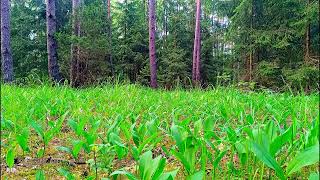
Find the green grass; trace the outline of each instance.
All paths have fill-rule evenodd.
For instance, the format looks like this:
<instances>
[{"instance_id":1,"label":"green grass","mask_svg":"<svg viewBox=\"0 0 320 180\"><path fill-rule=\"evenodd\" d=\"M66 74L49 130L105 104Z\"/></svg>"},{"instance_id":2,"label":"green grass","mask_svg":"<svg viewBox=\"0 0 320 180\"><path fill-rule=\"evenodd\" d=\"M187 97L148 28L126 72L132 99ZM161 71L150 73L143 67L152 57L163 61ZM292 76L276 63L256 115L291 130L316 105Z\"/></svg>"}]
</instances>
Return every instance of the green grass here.
<instances>
[{"instance_id":1,"label":"green grass","mask_svg":"<svg viewBox=\"0 0 320 180\"><path fill-rule=\"evenodd\" d=\"M1 145L1 167L5 176L14 177L12 173L7 173L5 167L9 165L17 169L15 176L25 177L42 175L56 177L64 176L70 179L74 178L106 177L122 175L132 179L165 179L171 176L177 179L198 179L205 178L226 179L243 178L256 179L272 177L281 179L301 177L305 179L312 173L317 173L319 162L319 94L293 96L289 94L279 94L267 92L242 92L236 89L222 88L211 90L178 90L172 91L154 90L134 85L122 85L108 86L78 90L66 87L24 87L1 85L1 130L2 134ZM32 162L38 165L32 170L28 167L22 167L12 163L14 158L22 158L25 164ZM54 159L60 159L60 162L42 162L50 157ZM71 166L66 162L76 162L75 166ZM87 164L78 164L79 160Z\"/></svg>"}]
</instances>

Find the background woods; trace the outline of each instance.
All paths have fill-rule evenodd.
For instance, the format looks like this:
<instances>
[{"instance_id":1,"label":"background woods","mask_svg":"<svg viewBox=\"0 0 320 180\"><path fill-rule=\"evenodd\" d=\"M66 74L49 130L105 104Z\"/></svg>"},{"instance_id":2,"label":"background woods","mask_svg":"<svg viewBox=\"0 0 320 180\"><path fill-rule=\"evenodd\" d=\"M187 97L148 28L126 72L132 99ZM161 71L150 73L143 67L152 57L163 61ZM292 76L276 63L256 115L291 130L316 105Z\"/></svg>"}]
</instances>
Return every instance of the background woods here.
<instances>
[{"instance_id":1,"label":"background woods","mask_svg":"<svg viewBox=\"0 0 320 180\"><path fill-rule=\"evenodd\" d=\"M199 32L196 25L197 3L193 0L163 0L151 1L155 8L154 20L155 52L149 54L149 13L150 5L147 0L123 0L119 1L99 0L46 0L11 0L10 13L6 7L6 1L2 1L2 31L2 69L4 81L11 81L13 74L17 82L25 79L44 78L50 75L55 80L67 79L74 87L96 84L106 81L121 80L148 85L153 78L153 88L156 80L160 87L171 88L177 86L188 87L192 85L191 80L199 80L203 86L214 85L240 85L271 88L277 90L283 90L288 88L309 91L318 87L319 71L319 1L313 0L285 0L280 2L276 0L234 0L230 1L218 0L205 0L199 1ZM198 63L199 74L196 79L193 60ZM13 61L9 58L12 51ZM50 50L46 50L47 41ZM7 28L9 21L12 28ZM9 30L11 34L11 41L8 35ZM11 49L6 47L11 42ZM195 35L200 38L196 41Z\"/></svg>"}]
</instances>

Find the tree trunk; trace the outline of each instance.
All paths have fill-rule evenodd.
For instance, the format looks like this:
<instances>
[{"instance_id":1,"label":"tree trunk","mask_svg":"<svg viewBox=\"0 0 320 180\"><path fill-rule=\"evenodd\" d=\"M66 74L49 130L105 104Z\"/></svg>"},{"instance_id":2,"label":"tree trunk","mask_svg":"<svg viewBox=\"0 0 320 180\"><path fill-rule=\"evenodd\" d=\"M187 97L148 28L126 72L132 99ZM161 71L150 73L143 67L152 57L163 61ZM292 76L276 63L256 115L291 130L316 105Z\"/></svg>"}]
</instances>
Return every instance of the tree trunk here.
<instances>
[{"instance_id":1,"label":"tree trunk","mask_svg":"<svg viewBox=\"0 0 320 180\"><path fill-rule=\"evenodd\" d=\"M5 83L11 83L13 80L13 62L11 49L10 40L10 4L9 0L1 0L1 49L2 63L2 67L3 79Z\"/></svg>"},{"instance_id":2,"label":"tree trunk","mask_svg":"<svg viewBox=\"0 0 320 180\"><path fill-rule=\"evenodd\" d=\"M76 87L80 86L79 71L79 60L80 62L79 55L80 57L79 47L77 44L73 43L72 42L71 49L71 76L70 78L72 87ZM73 0L72 3L72 9L73 21L72 25L73 33L74 36L80 36L80 20L78 11L79 11L80 4L80 0Z\"/></svg>"},{"instance_id":3,"label":"tree trunk","mask_svg":"<svg viewBox=\"0 0 320 180\"><path fill-rule=\"evenodd\" d=\"M200 27L201 6L201 0L196 0L196 17L195 34L194 42L193 59L193 64L192 75L192 79L194 84L198 84L200 81L200 44L201 40Z\"/></svg>"},{"instance_id":4,"label":"tree trunk","mask_svg":"<svg viewBox=\"0 0 320 180\"><path fill-rule=\"evenodd\" d=\"M46 0L46 8L47 28L47 42L48 62L48 69L49 75L52 80L56 82L60 82L62 79L59 68L58 63L57 44L57 42L54 36L55 36L56 28L56 21L55 4L55 0Z\"/></svg>"},{"instance_id":5,"label":"tree trunk","mask_svg":"<svg viewBox=\"0 0 320 180\"><path fill-rule=\"evenodd\" d=\"M111 71L111 73L114 79L114 68L112 56L112 26L111 11L111 0L107 0L107 13L109 24L108 31L108 35L109 43L110 47L109 60Z\"/></svg>"},{"instance_id":6,"label":"tree trunk","mask_svg":"<svg viewBox=\"0 0 320 180\"><path fill-rule=\"evenodd\" d=\"M153 88L157 88L157 69L156 58L155 39L155 28L156 24L155 9L155 0L149 0L149 49L150 67L150 86Z\"/></svg>"},{"instance_id":7,"label":"tree trunk","mask_svg":"<svg viewBox=\"0 0 320 180\"><path fill-rule=\"evenodd\" d=\"M166 42L167 34L167 10L166 5L167 7L166 0L163 0L163 24L164 38L163 36L164 42Z\"/></svg>"}]
</instances>

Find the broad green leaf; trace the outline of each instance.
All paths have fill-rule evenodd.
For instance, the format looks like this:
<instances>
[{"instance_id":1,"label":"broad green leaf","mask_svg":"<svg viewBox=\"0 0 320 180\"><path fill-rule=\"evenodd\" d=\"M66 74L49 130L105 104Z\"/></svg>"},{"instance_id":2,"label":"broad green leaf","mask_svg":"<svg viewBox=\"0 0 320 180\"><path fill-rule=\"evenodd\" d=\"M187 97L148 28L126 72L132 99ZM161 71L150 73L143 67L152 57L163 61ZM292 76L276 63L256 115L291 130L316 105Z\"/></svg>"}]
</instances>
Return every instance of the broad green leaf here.
<instances>
[{"instance_id":1,"label":"broad green leaf","mask_svg":"<svg viewBox=\"0 0 320 180\"><path fill-rule=\"evenodd\" d=\"M14 131L15 124L11 121L9 120L7 120L3 118L1 118L1 129L6 129L7 130Z\"/></svg>"},{"instance_id":2,"label":"broad green leaf","mask_svg":"<svg viewBox=\"0 0 320 180\"><path fill-rule=\"evenodd\" d=\"M33 122L32 120L31 125L33 128L42 139L44 140L45 136L44 132L41 126L41 125L34 121Z\"/></svg>"},{"instance_id":3,"label":"broad green leaf","mask_svg":"<svg viewBox=\"0 0 320 180\"><path fill-rule=\"evenodd\" d=\"M224 156L227 152L227 150L224 151L220 153L216 152L218 153L215 153L219 155L215 158L213 165L216 169L217 168L219 163Z\"/></svg>"},{"instance_id":4,"label":"broad green leaf","mask_svg":"<svg viewBox=\"0 0 320 180\"><path fill-rule=\"evenodd\" d=\"M139 165L140 178L143 179L151 179L153 173L157 167L157 161L161 160L159 158L153 159L152 158L152 153L151 151L147 151L140 156Z\"/></svg>"},{"instance_id":5,"label":"broad green leaf","mask_svg":"<svg viewBox=\"0 0 320 180\"><path fill-rule=\"evenodd\" d=\"M16 136L16 139L18 143L22 149L24 151L29 152L30 150L28 146L29 131L28 128L23 128L22 130L21 128L21 133Z\"/></svg>"},{"instance_id":6,"label":"broad green leaf","mask_svg":"<svg viewBox=\"0 0 320 180\"><path fill-rule=\"evenodd\" d=\"M226 131L228 136L228 138L230 142L235 143L237 140L237 134L236 133L232 128L228 127Z\"/></svg>"},{"instance_id":7,"label":"broad green leaf","mask_svg":"<svg viewBox=\"0 0 320 180\"><path fill-rule=\"evenodd\" d=\"M74 180L75 179L72 173L71 173L67 170L63 168L59 168L58 171L61 175L62 175L68 180Z\"/></svg>"},{"instance_id":8,"label":"broad green leaf","mask_svg":"<svg viewBox=\"0 0 320 180\"><path fill-rule=\"evenodd\" d=\"M117 175L123 175L128 176L126 177L130 180L137 180L139 179L135 177L132 173L122 170L119 170L115 171L109 175L112 177L113 176L117 177Z\"/></svg>"},{"instance_id":9,"label":"broad green leaf","mask_svg":"<svg viewBox=\"0 0 320 180\"><path fill-rule=\"evenodd\" d=\"M210 118L206 118L208 119L205 119L203 123L204 123L204 127L203 125L204 131L209 131L209 132L214 130L214 120Z\"/></svg>"},{"instance_id":10,"label":"broad green leaf","mask_svg":"<svg viewBox=\"0 0 320 180\"><path fill-rule=\"evenodd\" d=\"M179 128L180 127L176 125L172 125L171 130L172 135L174 140L176 141L176 145L178 146L179 150L183 152L184 150L184 144L183 142L184 138L180 132Z\"/></svg>"},{"instance_id":11,"label":"broad green leaf","mask_svg":"<svg viewBox=\"0 0 320 180\"><path fill-rule=\"evenodd\" d=\"M289 175L295 172L300 170L303 167L314 164L318 162L319 162L319 144L316 145L311 147L310 147L298 153L295 157L295 158L290 161L287 168L287 174Z\"/></svg>"},{"instance_id":12,"label":"broad green leaf","mask_svg":"<svg viewBox=\"0 0 320 180\"><path fill-rule=\"evenodd\" d=\"M12 168L14 165L15 152L14 152L13 148L10 148L7 153L6 156L6 162L9 168Z\"/></svg>"},{"instance_id":13,"label":"broad green leaf","mask_svg":"<svg viewBox=\"0 0 320 180\"><path fill-rule=\"evenodd\" d=\"M157 133L156 133L151 136L142 141L139 146L138 150L140 153L144 150L145 146L149 143L155 144L162 139L159 138L159 134Z\"/></svg>"},{"instance_id":14,"label":"broad green leaf","mask_svg":"<svg viewBox=\"0 0 320 180\"><path fill-rule=\"evenodd\" d=\"M78 123L73 120L74 119L69 119L68 122L68 124L74 132L76 132L77 135L80 135L80 132L78 132Z\"/></svg>"},{"instance_id":15,"label":"broad green leaf","mask_svg":"<svg viewBox=\"0 0 320 180\"><path fill-rule=\"evenodd\" d=\"M35 175L35 179L38 180L45 180L46 178L45 179L45 174L43 170L37 170L36 174Z\"/></svg>"},{"instance_id":16,"label":"broad green leaf","mask_svg":"<svg viewBox=\"0 0 320 180\"><path fill-rule=\"evenodd\" d=\"M292 134L292 125L291 127L287 129L284 133L279 136L276 137L272 142L270 146L270 154L271 154L273 158L277 152L281 149L283 145L289 141L290 141Z\"/></svg>"},{"instance_id":17,"label":"broad green leaf","mask_svg":"<svg viewBox=\"0 0 320 180\"><path fill-rule=\"evenodd\" d=\"M179 152L173 149L171 151L172 155L173 155L179 160L180 160L184 167L187 171L189 173L191 171L191 167L187 159Z\"/></svg>"},{"instance_id":18,"label":"broad green leaf","mask_svg":"<svg viewBox=\"0 0 320 180\"><path fill-rule=\"evenodd\" d=\"M170 172L163 173L159 178L159 180L174 180L175 177L178 171L178 169L175 170Z\"/></svg>"},{"instance_id":19,"label":"broad green leaf","mask_svg":"<svg viewBox=\"0 0 320 180\"><path fill-rule=\"evenodd\" d=\"M285 179L285 177L282 168L280 166L267 150L262 146L254 142L252 142L251 145L251 150L256 156L256 157L269 167L275 170L276 172L276 173L280 179Z\"/></svg>"},{"instance_id":20,"label":"broad green leaf","mask_svg":"<svg viewBox=\"0 0 320 180\"><path fill-rule=\"evenodd\" d=\"M139 154L140 155L137 147L133 146L131 148L132 152L131 150L133 158L136 160L140 159L139 158Z\"/></svg>"},{"instance_id":21,"label":"broad green leaf","mask_svg":"<svg viewBox=\"0 0 320 180\"><path fill-rule=\"evenodd\" d=\"M72 153L75 158L78 158L78 155L82 147L83 143L83 142L79 140L75 140L72 142L73 146Z\"/></svg>"},{"instance_id":22,"label":"broad green leaf","mask_svg":"<svg viewBox=\"0 0 320 180\"><path fill-rule=\"evenodd\" d=\"M254 122L254 120L251 114L247 114L249 115L246 115L246 120L251 126Z\"/></svg>"},{"instance_id":23,"label":"broad green leaf","mask_svg":"<svg viewBox=\"0 0 320 180\"><path fill-rule=\"evenodd\" d=\"M110 137L109 138L111 143L119 146L125 148L126 147L122 142L121 138L116 134L112 132L111 134L110 132Z\"/></svg>"},{"instance_id":24,"label":"broad green leaf","mask_svg":"<svg viewBox=\"0 0 320 180\"><path fill-rule=\"evenodd\" d=\"M43 157L45 152L43 148L41 148L37 153L37 157Z\"/></svg>"},{"instance_id":25,"label":"broad green leaf","mask_svg":"<svg viewBox=\"0 0 320 180\"><path fill-rule=\"evenodd\" d=\"M194 136L198 136L200 132L202 129L202 120L199 120L195 122L194 125Z\"/></svg>"},{"instance_id":26,"label":"broad green leaf","mask_svg":"<svg viewBox=\"0 0 320 180\"><path fill-rule=\"evenodd\" d=\"M205 171L207 163L207 157L208 159L207 153L208 155L207 148L205 145L206 144L202 145L201 156L201 168L204 172Z\"/></svg>"},{"instance_id":27,"label":"broad green leaf","mask_svg":"<svg viewBox=\"0 0 320 180\"><path fill-rule=\"evenodd\" d=\"M166 163L166 159L161 157L162 156L157 156L161 159L160 160L157 164L154 164L157 168L153 174L152 179L158 179L160 177L164 170Z\"/></svg>"},{"instance_id":28,"label":"broad green leaf","mask_svg":"<svg viewBox=\"0 0 320 180\"><path fill-rule=\"evenodd\" d=\"M319 173L311 173L308 179L309 180L319 180Z\"/></svg>"},{"instance_id":29,"label":"broad green leaf","mask_svg":"<svg viewBox=\"0 0 320 180\"><path fill-rule=\"evenodd\" d=\"M56 147L57 150L66 152L72 155L72 150L70 148L62 146L60 146Z\"/></svg>"},{"instance_id":30,"label":"broad green leaf","mask_svg":"<svg viewBox=\"0 0 320 180\"><path fill-rule=\"evenodd\" d=\"M187 176L187 180L202 180L204 175L204 172L203 171L199 171L194 174L188 177Z\"/></svg>"}]
</instances>

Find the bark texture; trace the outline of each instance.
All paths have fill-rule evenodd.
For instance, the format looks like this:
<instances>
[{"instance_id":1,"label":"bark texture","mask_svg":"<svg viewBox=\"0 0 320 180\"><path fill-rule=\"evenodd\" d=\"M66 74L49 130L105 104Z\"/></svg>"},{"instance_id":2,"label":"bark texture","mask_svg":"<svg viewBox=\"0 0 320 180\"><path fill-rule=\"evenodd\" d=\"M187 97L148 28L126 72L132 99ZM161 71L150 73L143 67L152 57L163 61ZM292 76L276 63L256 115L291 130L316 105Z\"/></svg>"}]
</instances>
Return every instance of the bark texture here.
<instances>
[{"instance_id":1,"label":"bark texture","mask_svg":"<svg viewBox=\"0 0 320 180\"><path fill-rule=\"evenodd\" d=\"M156 24L155 7L155 0L149 0L149 50L150 68L150 77L151 75L150 82L150 86L153 88L157 88L157 69L156 58L155 39L155 28Z\"/></svg>"},{"instance_id":2,"label":"bark texture","mask_svg":"<svg viewBox=\"0 0 320 180\"><path fill-rule=\"evenodd\" d=\"M3 79L5 83L9 83L13 81L13 62L10 41L10 4L9 0L1 0L1 51L2 63L2 67Z\"/></svg>"},{"instance_id":3,"label":"bark texture","mask_svg":"<svg viewBox=\"0 0 320 180\"><path fill-rule=\"evenodd\" d=\"M192 79L194 84L199 84L200 80L200 60L201 38L200 28L201 4L201 0L196 0L196 14L195 33L194 43L193 58L193 62L192 75Z\"/></svg>"},{"instance_id":4,"label":"bark texture","mask_svg":"<svg viewBox=\"0 0 320 180\"><path fill-rule=\"evenodd\" d=\"M57 46L57 42L54 36L56 32L56 21L55 4L55 0L46 0L46 8L47 28L47 43L48 63L48 69L49 75L52 80L56 82L60 82L62 79L59 68L58 61Z\"/></svg>"},{"instance_id":5,"label":"bark texture","mask_svg":"<svg viewBox=\"0 0 320 180\"><path fill-rule=\"evenodd\" d=\"M73 43L72 42L71 49L71 70L70 74L71 86L73 87L77 87L81 85L80 80L79 74L80 66L80 56L79 47L77 44ZM72 9L73 21L72 25L73 33L74 36L80 36L80 19L78 11L79 11L80 4L80 0L72 0Z\"/></svg>"}]
</instances>

